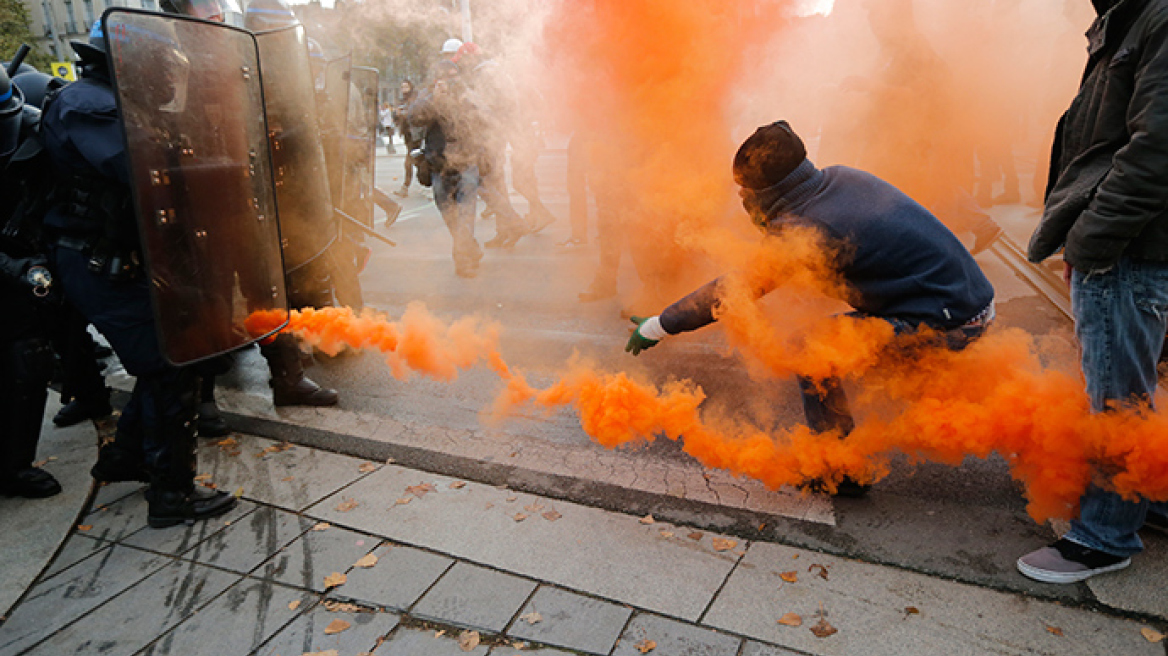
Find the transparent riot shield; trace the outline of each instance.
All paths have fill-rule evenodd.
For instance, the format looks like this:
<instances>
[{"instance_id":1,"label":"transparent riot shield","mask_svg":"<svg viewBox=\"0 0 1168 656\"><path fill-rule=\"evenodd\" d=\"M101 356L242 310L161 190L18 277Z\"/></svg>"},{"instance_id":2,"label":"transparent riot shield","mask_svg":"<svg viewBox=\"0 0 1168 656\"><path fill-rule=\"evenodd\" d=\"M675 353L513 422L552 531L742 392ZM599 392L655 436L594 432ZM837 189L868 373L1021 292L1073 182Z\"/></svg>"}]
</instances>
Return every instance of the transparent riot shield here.
<instances>
[{"instance_id":1,"label":"transparent riot shield","mask_svg":"<svg viewBox=\"0 0 1168 656\"><path fill-rule=\"evenodd\" d=\"M286 271L292 273L320 257L337 238L339 227L333 215L327 168L318 126L313 77L309 61L304 27L297 25L255 33L264 72L262 81L276 183Z\"/></svg>"},{"instance_id":2,"label":"transparent riot shield","mask_svg":"<svg viewBox=\"0 0 1168 656\"><path fill-rule=\"evenodd\" d=\"M339 207L344 175L344 145L347 128L347 119L351 93L350 85L351 59L348 55L327 62L318 73L317 85L318 93L317 97L321 136L324 143L324 154L329 173L329 184L334 204Z\"/></svg>"},{"instance_id":3,"label":"transparent riot shield","mask_svg":"<svg viewBox=\"0 0 1168 656\"><path fill-rule=\"evenodd\" d=\"M185 17L111 8L103 18L115 89L124 127L133 196L161 345L166 358L176 366L233 350L267 335L249 334L244 325L248 316L256 312L275 313L286 321L287 303L272 167L268 148L257 46L253 36L245 30Z\"/></svg>"},{"instance_id":4,"label":"transparent riot shield","mask_svg":"<svg viewBox=\"0 0 1168 656\"><path fill-rule=\"evenodd\" d=\"M373 227L374 212L373 193L377 139L377 129L379 122L378 102L379 88L379 73L376 69L364 67L353 67L350 74L351 84L343 160L343 176L340 198L340 207L350 216L359 220L369 227Z\"/></svg>"}]
</instances>

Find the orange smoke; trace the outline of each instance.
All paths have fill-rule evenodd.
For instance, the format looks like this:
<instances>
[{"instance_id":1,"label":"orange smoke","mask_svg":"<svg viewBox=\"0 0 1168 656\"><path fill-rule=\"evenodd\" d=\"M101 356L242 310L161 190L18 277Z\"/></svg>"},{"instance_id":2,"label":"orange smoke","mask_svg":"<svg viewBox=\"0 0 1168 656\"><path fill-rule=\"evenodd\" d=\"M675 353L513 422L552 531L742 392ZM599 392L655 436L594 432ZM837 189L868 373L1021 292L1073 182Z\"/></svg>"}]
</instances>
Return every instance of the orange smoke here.
<instances>
[{"instance_id":1,"label":"orange smoke","mask_svg":"<svg viewBox=\"0 0 1168 656\"><path fill-rule=\"evenodd\" d=\"M497 358L498 327L492 324L485 324L475 317L460 318L449 325L431 315L420 302L410 303L400 321L391 321L385 316L367 309L356 315L349 307L293 310L288 315L287 331L294 333L306 343L334 356L345 347L378 351L383 354L395 377L405 379L412 370L439 380L451 381L457 378L458 372L473 367L479 360ZM284 316L283 311L255 312L244 324L252 334L265 334L281 324Z\"/></svg>"}]
</instances>

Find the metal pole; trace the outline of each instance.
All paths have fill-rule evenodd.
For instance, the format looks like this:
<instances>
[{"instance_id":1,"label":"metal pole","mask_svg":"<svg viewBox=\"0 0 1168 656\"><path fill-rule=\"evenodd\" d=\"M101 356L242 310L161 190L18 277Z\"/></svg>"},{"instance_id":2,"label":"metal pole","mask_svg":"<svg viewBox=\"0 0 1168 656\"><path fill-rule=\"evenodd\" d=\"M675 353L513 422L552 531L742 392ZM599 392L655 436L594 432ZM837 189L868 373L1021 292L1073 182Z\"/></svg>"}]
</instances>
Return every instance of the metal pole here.
<instances>
[{"instance_id":1,"label":"metal pole","mask_svg":"<svg viewBox=\"0 0 1168 656\"><path fill-rule=\"evenodd\" d=\"M55 23L55 17L52 10L51 4L46 0L42 0L42 7L44 15L45 23L49 30L52 48L57 61L64 61L62 54L60 42Z\"/></svg>"},{"instance_id":2,"label":"metal pole","mask_svg":"<svg viewBox=\"0 0 1168 656\"><path fill-rule=\"evenodd\" d=\"M462 41L465 43L473 42L473 33L471 15L470 0L461 0Z\"/></svg>"}]
</instances>

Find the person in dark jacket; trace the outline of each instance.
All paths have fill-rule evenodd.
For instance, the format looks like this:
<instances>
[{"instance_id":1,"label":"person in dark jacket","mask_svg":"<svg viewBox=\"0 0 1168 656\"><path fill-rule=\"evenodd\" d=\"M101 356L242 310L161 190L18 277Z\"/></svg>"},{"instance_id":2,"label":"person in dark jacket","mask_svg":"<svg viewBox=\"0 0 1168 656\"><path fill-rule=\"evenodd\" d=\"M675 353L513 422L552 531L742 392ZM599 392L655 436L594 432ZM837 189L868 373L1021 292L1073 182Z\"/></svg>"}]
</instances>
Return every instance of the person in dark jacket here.
<instances>
[{"instance_id":1,"label":"person in dark jacket","mask_svg":"<svg viewBox=\"0 0 1168 656\"><path fill-rule=\"evenodd\" d=\"M1098 17L1087 33L1089 57L1077 96L1059 123L1053 150L1044 213L1029 245L1029 258L1037 264L1063 249L1086 387L1093 413L1120 407L1151 407L1157 386L1157 362L1168 324L1168 24L1168 0L1092 0ZM1168 526L1168 504L1128 500L1094 485L1081 497L1079 513L1066 535L1053 544L1020 557L1016 566L1025 576L1049 583L1070 583L1126 567L1143 546L1137 532L1145 524Z\"/></svg>"},{"instance_id":2,"label":"person in dark jacket","mask_svg":"<svg viewBox=\"0 0 1168 656\"><path fill-rule=\"evenodd\" d=\"M779 235L789 226L809 227L819 231L838 254L838 272L848 288L847 302L855 309L853 316L881 318L891 324L898 335L909 336L924 328L938 331L943 345L958 351L980 336L994 318L994 289L959 239L925 208L888 183L866 172L838 165L820 170L807 158L804 144L784 120L757 129L742 145L733 160L734 179L742 188L743 203L754 222L770 234ZM625 349L635 355L669 335L695 330L716 321L715 310L720 301L722 280L715 280L668 307L658 317L632 319L638 324ZM845 437L854 426L840 379L815 380L801 376L799 380L808 427L821 432L836 430ZM846 478L837 488L837 495L861 496L868 487Z\"/></svg>"}]
</instances>

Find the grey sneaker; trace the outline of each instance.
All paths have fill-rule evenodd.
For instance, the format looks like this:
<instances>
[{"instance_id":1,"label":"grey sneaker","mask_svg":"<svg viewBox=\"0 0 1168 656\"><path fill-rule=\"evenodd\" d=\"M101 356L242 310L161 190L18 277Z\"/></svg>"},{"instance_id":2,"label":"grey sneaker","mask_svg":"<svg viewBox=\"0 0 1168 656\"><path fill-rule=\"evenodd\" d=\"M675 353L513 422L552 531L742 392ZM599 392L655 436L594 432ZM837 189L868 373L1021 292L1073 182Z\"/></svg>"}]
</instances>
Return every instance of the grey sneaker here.
<instances>
[{"instance_id":1,"label":"grey sneaker","mask_svg":"<svg viewBox=\"0 0 1168 656\"><path fill-rule=\"evenodd\" d=\"M1126 568L1131 562L1130 558L1116 556L1080 545L1065 539L1061 539L1051 545L1022 556L1016 563L1018 570L1027 577L1046 583L1064 584L1078 582L1096 575Z\"/></svg>"}]
</instances>

